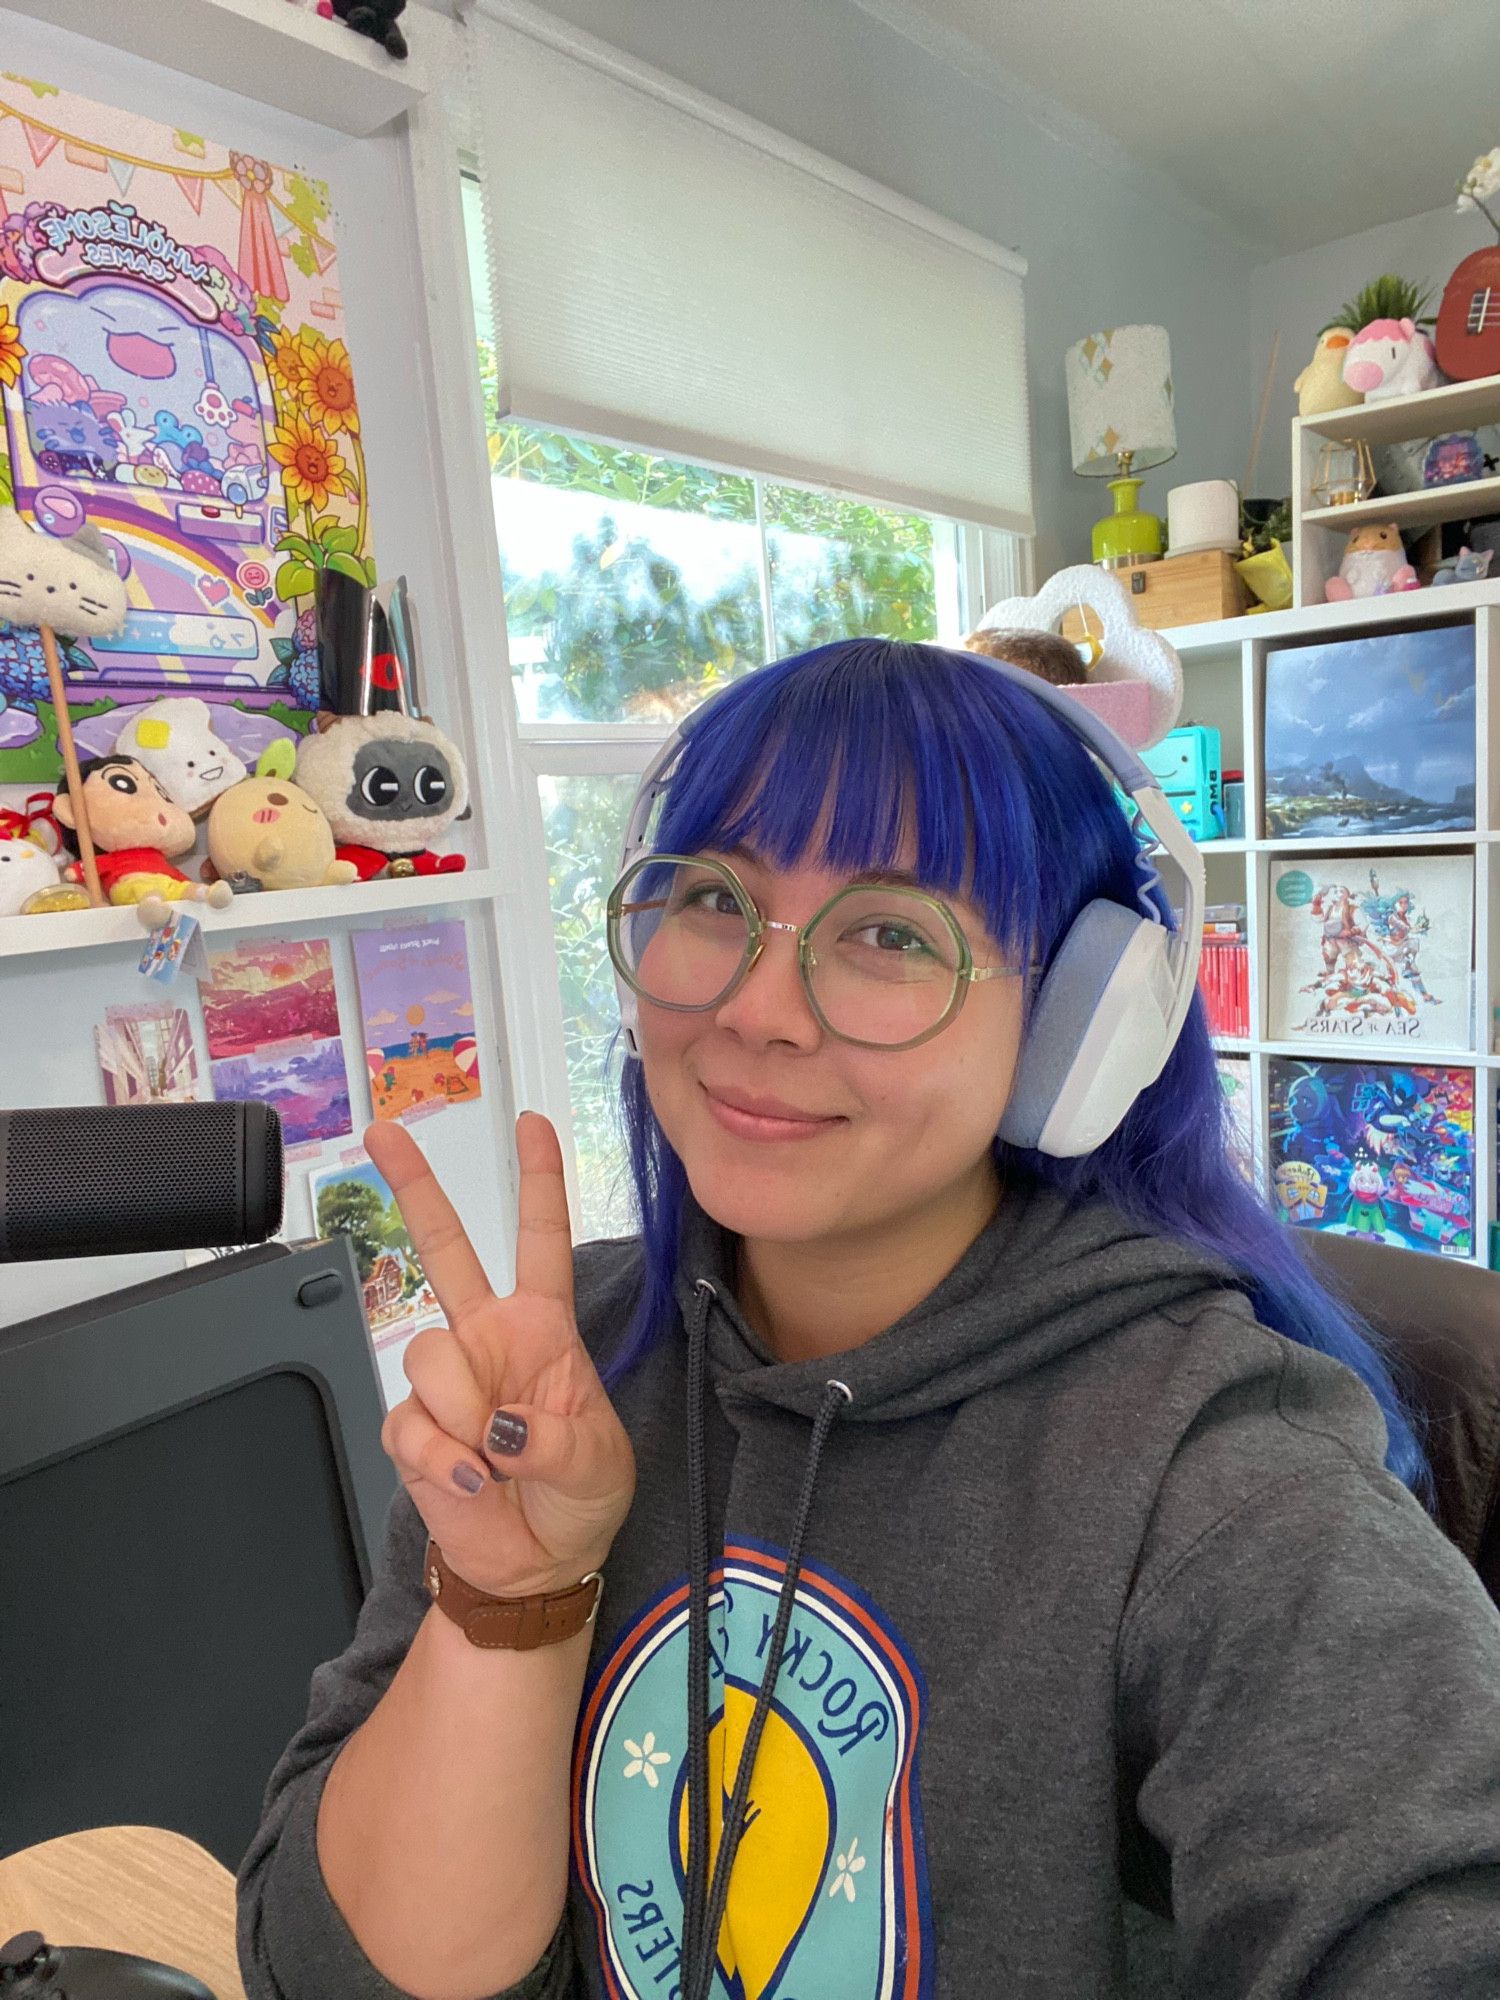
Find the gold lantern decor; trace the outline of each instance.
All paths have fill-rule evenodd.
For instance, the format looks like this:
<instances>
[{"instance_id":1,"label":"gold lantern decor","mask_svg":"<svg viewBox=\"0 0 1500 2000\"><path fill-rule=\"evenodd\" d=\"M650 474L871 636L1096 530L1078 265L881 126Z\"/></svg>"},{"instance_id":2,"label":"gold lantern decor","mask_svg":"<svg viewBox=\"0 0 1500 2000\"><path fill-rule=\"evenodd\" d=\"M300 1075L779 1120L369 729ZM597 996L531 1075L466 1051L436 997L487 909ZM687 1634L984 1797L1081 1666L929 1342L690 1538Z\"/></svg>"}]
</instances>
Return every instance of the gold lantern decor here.
<instances>
[{"instance_id":1,"label":"gold lantern decor","mask_svg":"<svg viewBox=\"0 0 1500 2000\"><path fill-rule=\"evenodd\" d=\"M1331 441L1322 445L1310 489L1324 507L1337 507L1361 501L1373 492L1376 480L1369 447L1362 439L1351 442Z\"/></svg>"}]
</instances>

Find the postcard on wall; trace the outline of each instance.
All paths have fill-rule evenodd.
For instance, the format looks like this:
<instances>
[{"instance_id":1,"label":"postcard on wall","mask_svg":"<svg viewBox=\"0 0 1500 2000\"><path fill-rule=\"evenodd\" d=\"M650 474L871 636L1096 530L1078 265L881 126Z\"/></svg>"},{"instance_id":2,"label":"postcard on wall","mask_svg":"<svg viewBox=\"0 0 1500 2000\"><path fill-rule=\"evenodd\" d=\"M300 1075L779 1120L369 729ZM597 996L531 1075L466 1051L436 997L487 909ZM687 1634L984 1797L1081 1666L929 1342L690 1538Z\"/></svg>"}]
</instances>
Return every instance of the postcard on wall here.
<instances>
[{"instance_id":1,"label":"postcard on wall","mask_svg":"<svg viewBox=\"0 0 1500 2000\"><path fill-rule=\"evenodd\" d=\"M366 1314L376 1348L430 1325L443 1323L443 1312L427 1280L391 1190L372 1161L361 1150L345 1157L339 1165L315 1170L308 1175L315 1229L320 1237L342 1234L350 1236L363 1289Z\"/></svg>"},{"instance_id":2,"label":"postcard on wall","mask_svg":"<svg viewBox=\"0 0 1500 2000\"><path fill-rule=\"evenodd\" d=\"M342 1042L337 1038L307 1037L261 1047L211 1062L214 1097L219 1101L250 1099L268 1103L279 1114L286 1146L338 1138L352 1132L352 1113Z\"/></svg>"},{"instance_id":3,"label":"postcard on wall","mask_svg":"<svg viewBox=\"0 0 1500 2000\"><path fill-rule=\"evenodd\" d=\"M1389 854L1272 861L1270 873L1268 980L1270 1039L1324 1038L1461 1047L1470 1045L1473 947L1474 864L1472 855Z\"/></svg>"},{"instance_id":4,"label":"postcard on wall","mask_svg":"<svg viewBox=\"0 0 1500 2000\"><path fill-rule=\"evenodd\" d=\"M1251 1105L1251 1077L1249 1057L1218 1055L1215 1060L1220 1089L1224 1100L1226 1149L1232 1162L1245 1180L1254 1182L1254 1156Z\"/></svg>"},{"instance_id":5,"label":"postcard on wall","mask_svg":"<svg viewBox=\"0 0 1500 2000\"><path fill-rule=\"evenodd\" d=\"M42 532L65 536L91 524L129 580L130 607L119 634L61 643L63 672L76 693L80 755L102 754L140 707L166 693L200 695L213 706L216 732L251 765L269 742L305 729L319 700L312 594L317 570L333 565L373 581L362 440L345 329L328 188L314 178L221 142L95 102L48 81L6 73L0 84L0 499ZM0 632L0 781L56 781L60 769L36 632Z\"/></svg>"},{"instance_id":6,"label":"postcard on wall","mask_svg":"<svg viewBox=\"0 0 1500 2000\"><path fill-rule=\"evenodd\" d=\"M464 923L459 918L426 925L355 933L353 939L360 992L373 1111L377 1120L399 1119L430 1108L479 1098L481 1091Z\"/></svg>"},{"instance_id":7,"label":"postcard on wall","mask_svg":"<svg viewBox=\"0 0 1500 2000\"><path fill-rule=\"evenodd\" d=\"M1475 650L1472 624L1403 631L1312 646L1273 648L1266 657L1264 730L1265 818L1268 837L1321 838L1471 829L1475 826Z\"/></svg>"},{"instance_id":8,"label":"postcard on wall","mask_svg":"<svg viewBox=\"0 0 1500 2000\"><path fill-rule=\"evenodd\" d=\"M167 1004L108 1008L105 1020L94 1029L106 1100L111 1105L151 1102L193 1102L198 1098L198 1068L189 1016L184 1009Z\"/></svg>"},{"instance_id":9,"label":"postcard on wall","mask_svg":"<svg viewBox=\"0 0 1500 2000\"><path fill-rule=\"evenodd\" d=\"M210 982L200 988L210 1057L215 1059L253 1053L260 1045L307 1037L339 1037L340 1028L329 942L325 939L296 940L255 939L209 953Z\"/></svg>"},{"instance_id":10,"label":"postcard on wall","mask_svg":"<svg viewBox=\"0 0 1500 2000\"><path fill-rule=\"evenodd\" d=\"M1466 1258L1472 1255L1474 1236L1474 1070L1457 1068L1273 1057L1269 1059L1269 1155L1275 1206L1288 1223L1379 1243Z\"/></svg>"}]
</instances>

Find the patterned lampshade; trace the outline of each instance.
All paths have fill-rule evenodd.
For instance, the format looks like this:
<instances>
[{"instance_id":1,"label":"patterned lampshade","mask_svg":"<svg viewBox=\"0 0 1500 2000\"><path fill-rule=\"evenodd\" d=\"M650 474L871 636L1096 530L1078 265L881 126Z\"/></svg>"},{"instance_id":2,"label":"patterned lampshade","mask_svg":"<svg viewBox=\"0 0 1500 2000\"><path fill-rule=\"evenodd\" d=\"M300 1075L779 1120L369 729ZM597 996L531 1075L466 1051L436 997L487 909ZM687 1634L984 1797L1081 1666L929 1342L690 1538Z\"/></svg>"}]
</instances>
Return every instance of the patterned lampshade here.
<instances>
[{"instance_id":1,"label":"patterned lampshade","mask_svg":"<svg viewBox=\"0 0 1500 2000\"><path fill-rule=\"evenodd\" d=\"M1172 459L1177 449L1169 337L1164 327L1138 324L1106 329L1079 340L1066 353L1066 374L1073 468L1077 474L1118 477L1120 453L1132 453L1132 471L1139 473Z\"/></svg>"}]
</instances>

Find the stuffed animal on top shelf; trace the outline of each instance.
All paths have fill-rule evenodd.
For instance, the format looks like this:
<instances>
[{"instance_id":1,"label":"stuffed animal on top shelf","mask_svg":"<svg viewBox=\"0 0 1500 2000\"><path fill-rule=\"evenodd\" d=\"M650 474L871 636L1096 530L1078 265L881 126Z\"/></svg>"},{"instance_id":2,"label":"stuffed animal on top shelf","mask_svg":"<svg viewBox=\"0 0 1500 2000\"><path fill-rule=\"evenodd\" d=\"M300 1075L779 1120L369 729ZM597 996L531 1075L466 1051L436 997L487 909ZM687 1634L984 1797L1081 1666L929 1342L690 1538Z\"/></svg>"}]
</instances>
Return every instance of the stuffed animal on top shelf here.
<instances>
[{"instance_id":1,"label":"stuffed animal on top shelf","mask_svg":"<svg viewBox=\"0 0 1500 2000\"><path fill-rule=\"evenodd\" d=\"M47 626L66 635L83 638L109 636L123 624L127 603L125 589L99 531L88 524L66 539L34 531L12 508L0 508L0 625Z\"/></svg>"},{"instance_id":2,"label":"stuffed animal on top shelf","mask_svg":"<svg viewBox=\"0 0 1500 2000\"><path fill-rule=\"evenodd\" d=\"M59 882L58 863L31 840L21 837L0 839L0 918L25 913L33 899L55 891Z\"/></svg>"},{"instance_id":3,"label":"stuffed animal on top shelf","mask_svg":"<svg viewBox=\"0 0 1500 2000\"><path fill-rule=\"evenodd\" d=\"M353 30L379 43L394 58L405 59L409 49L395 20L405 10L406 0L331 0L331 12Z\"/></svg>"},{"instance_id":4,"label":"stuffed animal on top shelf","mask_svg":"<svg viewBox=\"0 0 1500 2000\"><path fill-rule=\"evenodd\" d=\"M339 858L353 863L362 881L381 876L424 876L463 870L466 859L460 854L437 855L430 847L467 808L467 775L458 748L431 721L389 709L366 715L325 718L301 741L296 758L296 782L322 807L332 829Z\"/></svg>"},{"instance_id":5,"label":"stuffed animal on top shelf","mask_svg":"<svg viewBox=\"0 0 1500 2000\"><path fill-rule=\"evenodd\" d=\"M1348 388L1361 391L1367 403L1420 393L1437 386L1441 378L1431 340L1410 319L1376 319L1357 331L1344 356L1341 376Z\"/></svg>"},{"instance_id":6,"label":"stuffed animal on top shelf","mask_svg":"<svg viewBox=\"0 0 1500 2000\"><path fill-rule=\"evenodd\" d=\"M79 767L83 802L96 851L100 880L109 903L132 906L151 894L169 901L206 900L218 908L232 901L232 891L222 883L209 890L172 867L170 857L188 852L196 842L191 816L176 805L146 767L131 757L116 754L84 761ZM73 799L65 786L56 793L53 810L75 855L76 829ZM66 871L76 880L77 860Z\"/></svg>"},{"instance_id":7,"label":"stuffed animal on top shelf","mask_svg":"<svg viewBox=\"0 0 1500 2000\"><path fill-rule=\"evenodd\" d=\"M1358 527L1350 533L1338 575L1329 578L1325 585L1325 598L1332 603L1418 589L1421 580L1407 559L1398 526L1392 522Z\"/></svg>"},{"instance_id":8,"label":"stuffed animal on top shelf","mask_svg":"<svg viewBox=\"0 0 1500 2000\"><path fill-rule=\"evenodd\" d=\"M215 799L247 776L247 765L214 733L209 705L198 697L167 697L153 702L133 717L117 737L114 750L143 764L160 783L174 803L197 819L207 814Z\"/></svg>"},{"instance_id":9,"label":"stuffed animal on top shelf","mask_svg":"<svg viewBox=\"0 0 1500 2000\"><path fill-rule=\"evenodd\" d=\"M1353 337L1346 327L1328 327L1320 334L1312 361L1295 379L1293 387L1298 396L1298 414L1308 417L1363 403L1363 393L1346 382L1341 370Z\"/></svg>"},{"instance_id":10,"label":"stuffed animal on top shelf","mask_svg":"<svg viewBox=\"0 0 1500 2000\"><path fill-rule=\"evenodd\" d=\"M278 771L277 760L262 758L255 773L219 796L210 812L208 822L209 857L215 872L237 890L279 890L350 883L359 875L352 861L336 858L333 835L324 812L314 799Z\"/></svg>"}]
</instances>

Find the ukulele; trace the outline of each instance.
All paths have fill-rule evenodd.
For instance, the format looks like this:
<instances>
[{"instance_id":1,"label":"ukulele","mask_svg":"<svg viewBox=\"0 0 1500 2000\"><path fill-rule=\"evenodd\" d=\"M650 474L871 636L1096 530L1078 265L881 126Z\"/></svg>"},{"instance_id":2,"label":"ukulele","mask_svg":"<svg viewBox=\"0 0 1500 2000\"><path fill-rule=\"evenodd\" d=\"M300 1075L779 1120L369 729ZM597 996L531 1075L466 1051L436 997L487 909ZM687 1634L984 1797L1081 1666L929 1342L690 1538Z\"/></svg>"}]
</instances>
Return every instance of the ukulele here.
<instances>
[{"instance_id":1,"label":"ukulele","mask_svg":"<svg viewBox=\"0 0 1500 2000\"><path fill-rule=\"evenodd\" d=\"M1452 378L1465 381L1500 373L1500 243L1473 253L1458 265L1445 287L1434 334L1438 365Z\"/></svg>"}]
</instances>

